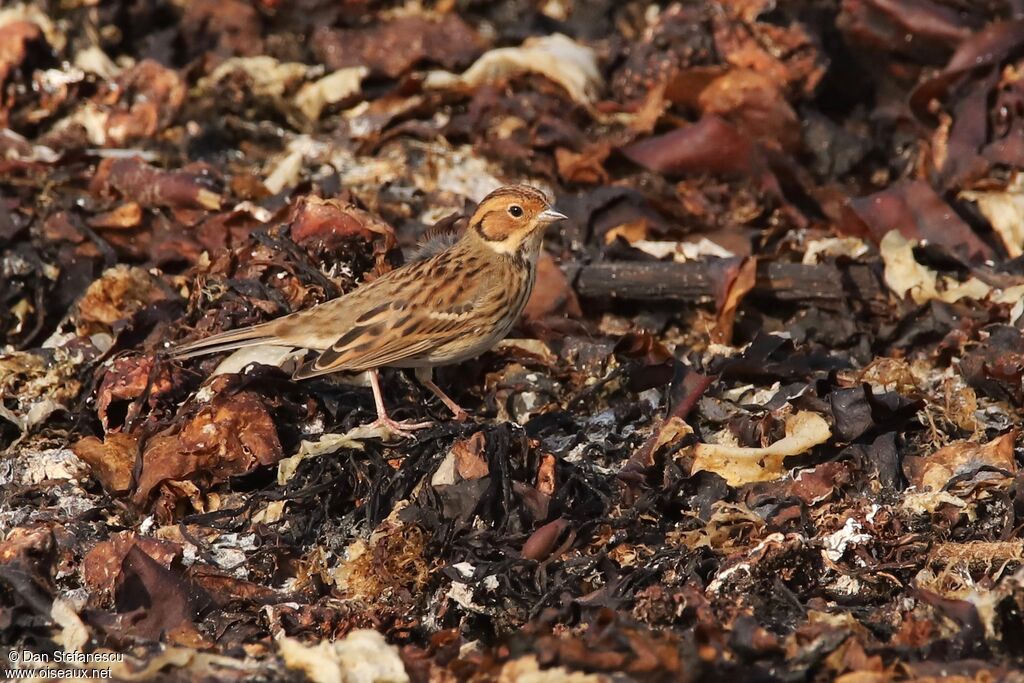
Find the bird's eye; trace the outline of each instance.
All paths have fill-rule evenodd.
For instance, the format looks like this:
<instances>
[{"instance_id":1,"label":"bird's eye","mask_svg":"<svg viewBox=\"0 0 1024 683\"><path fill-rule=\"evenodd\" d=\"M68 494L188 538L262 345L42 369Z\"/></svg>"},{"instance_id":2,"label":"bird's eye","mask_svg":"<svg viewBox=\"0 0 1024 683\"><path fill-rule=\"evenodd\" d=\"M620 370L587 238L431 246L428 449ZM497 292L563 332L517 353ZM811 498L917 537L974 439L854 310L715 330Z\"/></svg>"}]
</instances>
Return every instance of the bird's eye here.
<instances>
[{"instance_id":1,"label":"bird's eye","mask_svg":"<svg viewBox=\"0 0 1024 683\"><path fill-rule=\"evenodd\" d=\"M516 205L512 205L507 209L510 215L517 218L523 216L523 210L520 206Z\"/></svg>"}]
</instances>

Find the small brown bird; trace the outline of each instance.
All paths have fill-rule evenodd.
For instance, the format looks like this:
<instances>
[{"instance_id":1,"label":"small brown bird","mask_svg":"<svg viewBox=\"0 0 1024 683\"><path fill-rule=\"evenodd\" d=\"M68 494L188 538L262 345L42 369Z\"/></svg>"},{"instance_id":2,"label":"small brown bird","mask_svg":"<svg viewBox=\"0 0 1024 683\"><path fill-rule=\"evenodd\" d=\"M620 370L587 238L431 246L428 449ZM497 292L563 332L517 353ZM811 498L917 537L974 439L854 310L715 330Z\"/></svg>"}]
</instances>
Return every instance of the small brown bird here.
<instances>
[{"instance_id":1,"label":"small brown bird","mask_svg":"<svg viewBox=\"0 0 1024 683\"><path fill-rule=\"evenodd\" d=\"M508 333L524 309L536 281L536 267L546 226L566 216L553 210L542 192L525 185L500 187L483 199L469 220L465 234L452 244L444 244L443 236L423 246L418 258L343 296L269 322L220 334L172 348L171 355L180 359L256 345L275 345L319 351L318 356L295 371L296 380L342 371L353 372L369 371L378 417L374 425L383 424L399 433L431 424L393 421L387 414L381 394L378 367L415 368L416 378L436 395L460 421L467 413L432 381L432 367L460 362L488 350Z\"/></svg>"}]
</instances>

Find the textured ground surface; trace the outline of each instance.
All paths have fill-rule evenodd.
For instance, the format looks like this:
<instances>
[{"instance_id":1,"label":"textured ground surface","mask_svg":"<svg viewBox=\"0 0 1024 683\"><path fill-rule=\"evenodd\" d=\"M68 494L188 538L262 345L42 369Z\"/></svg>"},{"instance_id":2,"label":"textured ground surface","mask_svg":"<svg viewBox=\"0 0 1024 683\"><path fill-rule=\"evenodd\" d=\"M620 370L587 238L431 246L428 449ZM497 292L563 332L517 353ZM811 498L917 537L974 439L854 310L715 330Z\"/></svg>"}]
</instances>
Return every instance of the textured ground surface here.
<instances>
[{"instance_id":1,"label":"textured ground surface","mask_svg":"<svg viewBox=\"0 0 1024 683\"><path fill-rule=\"evenodd\" d=\"M1024 3L1013 0L739 0L652 5L604 0L381 2L366 0L77 1L0 8L0 644L37 651L125 652L114 673L137 680L290 680L312 670L317 681L658 680L1013 680L1024 657L1024 475L1019 473L1024 364L1024 79ZM438 381L474 414L469 424L448 423L445 408L401 372L385 373L385 394L397 418L438 419L437 426L402 442L359 428L374 417L369 390L340 378L290 382L287 358L269 355L168 361L166 342L192 339L314 305L394 267L430 224L464 211L501 182L528 182L546 190L569 219L549 234L536 295L510 340L475 361L438 372Z\"/></svg>"}]
</instances>

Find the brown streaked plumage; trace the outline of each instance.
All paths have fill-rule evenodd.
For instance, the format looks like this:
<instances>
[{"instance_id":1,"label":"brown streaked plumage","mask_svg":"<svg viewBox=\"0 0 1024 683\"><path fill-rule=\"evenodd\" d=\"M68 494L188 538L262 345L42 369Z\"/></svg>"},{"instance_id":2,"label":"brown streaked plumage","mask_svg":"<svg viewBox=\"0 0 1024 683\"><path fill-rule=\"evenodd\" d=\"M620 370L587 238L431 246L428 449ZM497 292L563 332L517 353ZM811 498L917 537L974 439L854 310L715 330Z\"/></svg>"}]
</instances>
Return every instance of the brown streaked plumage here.
<instances>
[{"instance_id":1,"label":"brown streaked plumage","mask_svg":"<svg viewBox=\"0 0 1024 683\"><path fill-rule=\"evenodd\" d=\"M402 424L389 419L382 403L377 369L381 367L415 368L418 379L442 400L459 420L466 413L431 381L431 367L460 362L488 350L508 333L525 306L533 287L545 226L566 217L552 210L543 193L526 185L500 187L483 199L469 220L463 236L449 245L441 235L423 249L419 258L341 297L272 321L220 334L172 348L172 356L183 358L263 344L309 349L320 353L294 374L298 380L339 371L369 371L378 413L378 421L400 432L429 424Z\"/></svg>"}]
</instances>

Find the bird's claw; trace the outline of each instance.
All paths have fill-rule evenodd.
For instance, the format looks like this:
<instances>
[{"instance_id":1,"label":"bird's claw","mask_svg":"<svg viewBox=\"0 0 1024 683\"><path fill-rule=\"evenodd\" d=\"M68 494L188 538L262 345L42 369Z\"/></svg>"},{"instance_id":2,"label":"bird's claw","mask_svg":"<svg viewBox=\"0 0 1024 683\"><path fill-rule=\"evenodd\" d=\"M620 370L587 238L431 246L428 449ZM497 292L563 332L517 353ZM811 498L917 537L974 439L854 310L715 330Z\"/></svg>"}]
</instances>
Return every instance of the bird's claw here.
<instances>
[{"instance_id":1,"label":"bird's claw","mask_svg":"<svg viewBox=\"0 0 1024 683\"><path fill-rule=\"evenodd\" d=\"M370 428L380 427L392 434L405 438L411 437L413 431L419 430L431 427L435 424L430 421L417 422L405 421L398 421L394 420L389 417L380 417L369 425Z\"/></svg>"}]
</instances>

